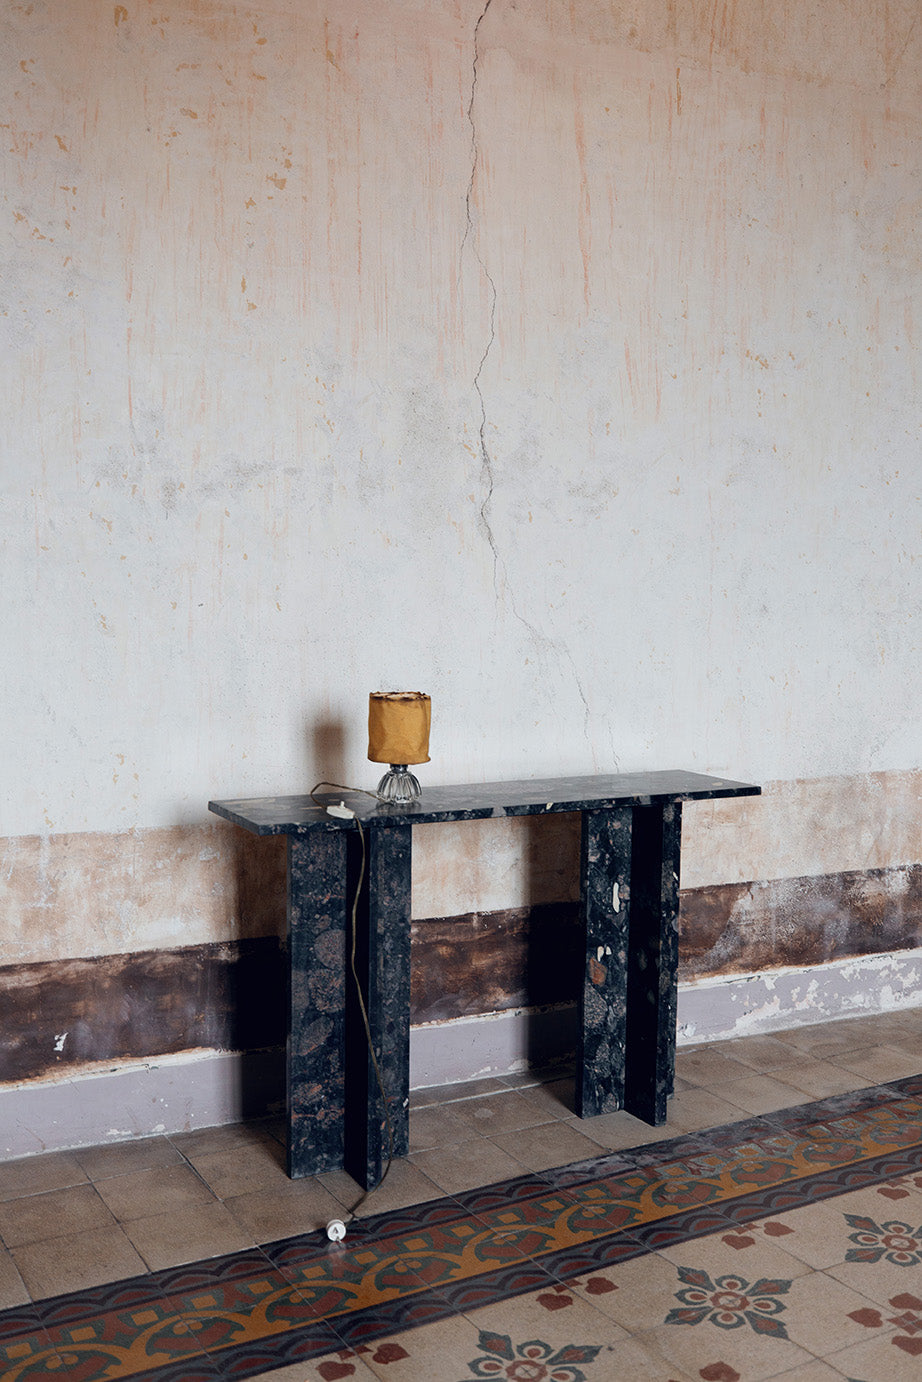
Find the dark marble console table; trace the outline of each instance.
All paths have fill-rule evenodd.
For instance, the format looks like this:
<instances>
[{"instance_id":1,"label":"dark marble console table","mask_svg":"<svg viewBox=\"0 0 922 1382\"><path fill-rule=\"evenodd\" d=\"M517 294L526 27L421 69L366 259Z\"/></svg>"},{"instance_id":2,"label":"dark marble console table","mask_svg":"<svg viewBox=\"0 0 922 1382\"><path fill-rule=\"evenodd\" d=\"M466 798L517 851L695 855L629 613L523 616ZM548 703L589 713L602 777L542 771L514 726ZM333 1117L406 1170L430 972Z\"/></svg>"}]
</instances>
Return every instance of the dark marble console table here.
<instances>
[{"instance_id":1,"label":"dark marble console table","mask_svg":"<svg viewBox=\"0 0 922 1382\"><path fill-rule=\"evenodd\" d=\"M322 794L323 802L345 801L363 823L368 860L358 910L357 965L391 1115L395 1155L408 1154L411 844L413 824L579 811L581 818L581 912L585 942L585 971L580 999L575 1111L583 1118L623 1108L651 1124L662 1124L674 1080L678 911L682 801L758 795L760 787L687 772L662 772L428 788L411 807L384 806L361 794ZM350 912L360 865L360 839L354 820L332 818L307 795L210 802L209 810L258 835L288 835L288 1171L293 1178L343 1166L365 1187L379 1180L388 1145L385 1116L349 974Z\"/></svg>"}]
</instances>

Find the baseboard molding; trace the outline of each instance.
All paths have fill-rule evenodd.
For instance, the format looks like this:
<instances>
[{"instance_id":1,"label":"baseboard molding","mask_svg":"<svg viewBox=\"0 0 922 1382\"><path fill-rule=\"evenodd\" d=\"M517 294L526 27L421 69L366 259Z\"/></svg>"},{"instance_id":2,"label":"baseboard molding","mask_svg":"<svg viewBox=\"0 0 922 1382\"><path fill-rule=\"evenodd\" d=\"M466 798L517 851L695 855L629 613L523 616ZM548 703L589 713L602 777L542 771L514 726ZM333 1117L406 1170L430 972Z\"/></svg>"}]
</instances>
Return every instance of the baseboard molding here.
<instances>
[{"instance_id":1,"label":"baseboard molding","mask_svg":"<svg viewBox=\"0 0 922 1382\"><path fill-rule=\"evenodd\" d=\"M284 1104L284 1054L278 1049L245 1053L200 1051L85 1072L66 1078L0 1085L0 1159L234 1122L280 1110ZM719 1040L843 1018L889 1012L922 1004L922 951L906 951L815 966L701 980L679 985L678 1040L680 1044ZM417 1088L515 1072L572 1057L576 1038L576 1005L564 1004L538 1009L522 1009L417 1026L411 1030L410 1084Z\"/></svg>"},{"instance_id":2,"label":"baseboard molding","mask_svg":"<svg viewBox=\"0 0 922 1382\"><path fill-rule=\"evenodd\" d=\"M51 1079L0 1086L0 1160L47 1151L101 1144L236 1122L284 1108L284 1051L278 1050L244 1053L205 1051L158 1057L147 1062L85 1072L63 1079Z\"/></svg>"},{"instance_id":3,"label":"baseboard molding","mask_svg":"<svg viewBox=\"0 0 922 1382\"><path fill-rule=\"evenodd\" d=\"M922 950L910 950L801 968L775 969L758 974L713 977L679 984L677 1032L678 1044L692 1044L913 1007L922 1004ZM411 1085L420 1087L518 1071L573 1055L576 1038L576 1009L573 1004L544 1009L519 1010L415 1027L411 1047Z\"/></svg>"}]
</instances>

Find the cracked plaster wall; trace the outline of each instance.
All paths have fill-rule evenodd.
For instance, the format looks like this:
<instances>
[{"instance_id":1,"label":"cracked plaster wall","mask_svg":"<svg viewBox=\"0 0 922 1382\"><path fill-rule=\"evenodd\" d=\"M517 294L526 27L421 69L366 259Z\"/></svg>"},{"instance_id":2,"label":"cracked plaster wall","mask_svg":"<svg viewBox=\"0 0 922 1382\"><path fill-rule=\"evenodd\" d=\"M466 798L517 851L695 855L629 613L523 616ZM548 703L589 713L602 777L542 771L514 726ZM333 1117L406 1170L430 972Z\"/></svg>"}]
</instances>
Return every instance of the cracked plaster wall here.
<instances>
[{"instance_id":1,"label":"cracked plaster wall","mask_svg":"<svg viewBox=\"0 0 922 1382\"><path fill-rule=\"evenodd\" d=\"M168 833L204 824L207 798L306 790L321 776L372 784L363 738L368 690L418 686L433 694L432 782L679 766L772 783L765 802L688 809L684 884L688 887L919 861L919 331L922 39L915 3L672 3L659 7L595 3L260 3L7 3L0 19L0 275L4 775L0 827L17 862L50 838L85 836L86 878L102 877L114 842L183 854L181 908L122 866L118 921L99 924L100 896L71 881L67 915L32 905L27 929L0 930L0 964L174 944L190 915L189 944L241 931L215 901L214 867ZM512 828L456 838L417 831L416 916L518 904L546 895L553 857L536 885L527 842ZM471 898L472 856L485 846L496 866Z\"/></svg>"}]
</instances>

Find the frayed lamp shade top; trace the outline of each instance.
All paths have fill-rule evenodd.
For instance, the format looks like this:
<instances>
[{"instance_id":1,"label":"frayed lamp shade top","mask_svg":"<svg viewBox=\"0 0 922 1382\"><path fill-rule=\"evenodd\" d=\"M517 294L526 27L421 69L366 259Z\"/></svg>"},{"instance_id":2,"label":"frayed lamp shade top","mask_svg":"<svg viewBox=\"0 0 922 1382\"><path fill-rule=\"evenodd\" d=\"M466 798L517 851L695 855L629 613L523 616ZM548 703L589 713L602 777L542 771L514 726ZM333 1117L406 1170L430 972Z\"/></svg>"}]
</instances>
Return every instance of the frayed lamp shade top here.
<instances>
[{"instance_id":1,"label":"frayed lamp shade top","mask_svg":"<svg viewBox=\"0 0 922 1382\"><path fill-rule=\"evenodd\" d=\"M429 762L429 737L431 718L431 701L428 694L416 692L377 692L369 695L369 736L368 759L373 762L393 764L416 764Z\"/></svg>"}]
</instances>

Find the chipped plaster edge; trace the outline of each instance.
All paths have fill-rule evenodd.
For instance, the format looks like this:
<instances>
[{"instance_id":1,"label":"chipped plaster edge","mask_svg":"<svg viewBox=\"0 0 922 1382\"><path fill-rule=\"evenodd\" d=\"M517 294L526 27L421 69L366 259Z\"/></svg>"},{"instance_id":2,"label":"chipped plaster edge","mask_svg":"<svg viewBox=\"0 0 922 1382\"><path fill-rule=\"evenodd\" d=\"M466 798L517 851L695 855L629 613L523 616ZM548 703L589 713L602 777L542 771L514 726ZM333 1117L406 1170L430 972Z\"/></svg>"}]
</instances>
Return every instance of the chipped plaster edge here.
<instances>
[{"instance_id":1,"label":"chipped plaster edge","mask_svg":"<svg viewBox=\"0 0 922 1382\"><path fill-rule=\"evenodd\" d=\"M922 949L857 957L803 968L791 967L741 975L711 977L679 985L677 1041L682 1044L730 1038L841 1019L883 1013L922 1005Z\"/></svg>"}]
</instances>

